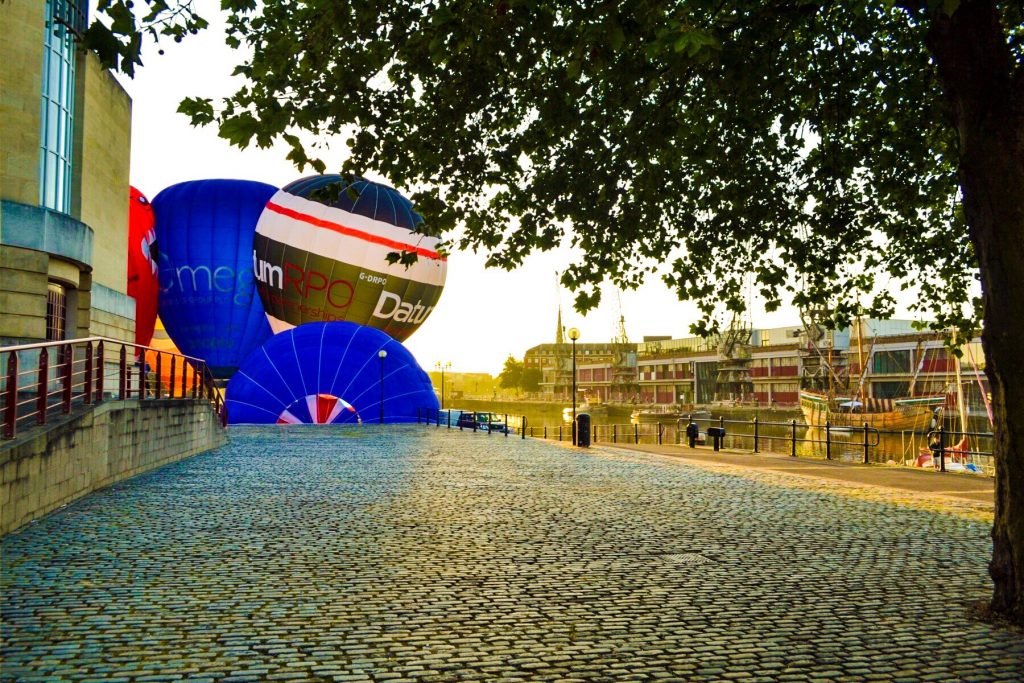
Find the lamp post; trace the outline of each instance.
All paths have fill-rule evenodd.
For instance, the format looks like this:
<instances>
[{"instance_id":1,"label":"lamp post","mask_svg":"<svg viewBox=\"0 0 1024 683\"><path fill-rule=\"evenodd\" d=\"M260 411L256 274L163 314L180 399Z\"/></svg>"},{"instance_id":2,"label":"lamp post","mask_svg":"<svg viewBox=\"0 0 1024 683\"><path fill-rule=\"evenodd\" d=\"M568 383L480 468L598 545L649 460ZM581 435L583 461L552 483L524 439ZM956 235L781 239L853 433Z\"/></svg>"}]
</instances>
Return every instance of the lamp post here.
<instances>
[{"instance_id":1,"label":"lamp post","mask_svg":"<svg viewBox=\"0 0 1024 683\"><path fill-rule=\"evenodd\" d=\"M382 349L378 351L378 357L380 360L380 416L379 421L382 425L384 422L384 400L385 396L384 391L384 362L387 356L387 350Z\"/></svg>"},{"instance_id":2,"label":"lamp post","mask_svg":"<svg viewBox=\"0 0 1024 683\"><path fill-rule=\"evenodd\" d=\"M446 369L451 367L451 362L447 362L443 363L439 361L435 363L435 368L441 371L441 383L440 406L443 411L444 405L445 389L444 391L445 382L444 378Z\"/></svg>"},{"instance_id":3,"label":"lamp post","mask_svg":"<svg viewBox=\"0 0 1024 683\"><path fill-rule=\"evenodd\" d=\"M568 330L568 335L572 343L572 441L573 445L577 445L576 401L576 395L577 391L576 384L577 379L576 364L576 342L580 336L580 331L574 327Z\"/></svg>"}]
</instances>

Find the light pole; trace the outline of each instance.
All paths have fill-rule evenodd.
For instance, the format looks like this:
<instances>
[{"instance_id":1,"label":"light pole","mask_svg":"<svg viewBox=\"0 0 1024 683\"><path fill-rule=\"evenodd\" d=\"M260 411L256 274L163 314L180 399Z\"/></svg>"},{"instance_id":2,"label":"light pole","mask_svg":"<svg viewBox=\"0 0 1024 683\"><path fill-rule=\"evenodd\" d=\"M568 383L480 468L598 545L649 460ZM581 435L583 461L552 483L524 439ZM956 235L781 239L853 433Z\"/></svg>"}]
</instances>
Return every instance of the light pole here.
<instances>
[{"instance_id":1,"label":"light pole","mask_svg":"<svg viewBox=\"0 0 1024 683\"><path fill-rule=\"evenodd\" d=\"M568 335L572 343L572 441L573 445L577 445L576 401L576 379L576 342L580 335L580 331L574 327L568 330Z\"/></svg>"},{"instance_id":2,"label":"light pole","mask_svg":"<svg viewBox=\"0 0 1024 683\"><path fill-rule=\"evenodd\" d=\"M444 389L445 383L444 378L446 369L451 367L451 362L447 362L443 363L439 361L435 363L435 368L441 371L441 383L440 406L443 411L444 407L444 399L445 393Z\"/></svg>"},{"instance_id":3,"label":"light pole","mask_svg":"<svg viewBox=\"0 0 1024 683\"><path fill-rule=\"evenodd\" d=\"M380 360L380 416L379 421L382 425L384 422L384 400L385 396L384 391L384 363L387 356L387 351L383 349L378 351L378 357Z\"/></svg>"}]
</instances>

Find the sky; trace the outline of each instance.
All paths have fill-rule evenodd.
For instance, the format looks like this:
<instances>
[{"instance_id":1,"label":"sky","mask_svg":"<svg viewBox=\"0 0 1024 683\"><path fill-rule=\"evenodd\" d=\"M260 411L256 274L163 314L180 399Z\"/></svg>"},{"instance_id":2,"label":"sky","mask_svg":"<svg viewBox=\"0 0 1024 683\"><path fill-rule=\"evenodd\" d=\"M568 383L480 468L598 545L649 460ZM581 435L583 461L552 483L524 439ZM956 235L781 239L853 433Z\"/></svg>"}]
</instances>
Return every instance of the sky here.
<instances>
[{"instance_id":1,"label":"sky","mask_svg":"<svg viewBox=\"0 0 1024 683\"><path fill-rule=\"evenodd\" d=\"M617 334L619 317L623 316L630 341L641 341L644 335L690 336L688 326L698 318L694 305L682 302L656 277L637 290L619 293L610 285L603 289L601 306L583 316L572 309L573 294L558 287L556 274L568 265L572 252L568 249L529 256L515 272L484 268L485 255L457 250L449 256L446 286L435 310L405 344L425 370L433 369L436 363L451 363L450 371L499 373L508 355L520 359L529 347L554 341L560 306L564 326L580 329L580 343L608 342ZM131 183L151 199L163 189L178 182L206 178L233 178L253 180L281 186L313 172L297 170L285 157L285 147L239 150L217 136L214 127L193 128L186 117L175 112L180 101L187 96L219 97L235 91L238 83L229 73L240 59L223 42L221 24L216 21L216 4L205 0L198 3L200 14L211 21L211 28L178 44L163 42L164 56L149 44L144 55L145 65L138 70L134 79L118 78L133 100ZM799 325L799 316L790 306L767 315L755 300L750 321L759 328ZM341 166L343 149L337 145L325 159L329 168Z\"/></svg>"}]
</instances>

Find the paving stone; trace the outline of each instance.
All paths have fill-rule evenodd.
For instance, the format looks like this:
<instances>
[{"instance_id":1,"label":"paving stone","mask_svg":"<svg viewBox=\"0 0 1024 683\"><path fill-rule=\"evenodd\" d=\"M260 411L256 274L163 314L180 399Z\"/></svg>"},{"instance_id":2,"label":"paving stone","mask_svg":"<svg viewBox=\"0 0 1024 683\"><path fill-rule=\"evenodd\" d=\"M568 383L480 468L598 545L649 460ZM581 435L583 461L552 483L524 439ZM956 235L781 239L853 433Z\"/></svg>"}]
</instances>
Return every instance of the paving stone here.
<instances>
[{"instance_id":1,"label":"paving stone","mask_svg":"<svg viewBox=\"0 0 1024 683\"><path fill-rule=\"evenodd\" d=\"M898 492L719 466L713 469L599 446L585 451L536 440L496 439L430 427L231 428L229 445L98 492L2 540L0 681L268 681L710 681L1018 680L1024 665L1024 636L969 618L971 604L989 599L989 524L961 506ZM670 560L689 555L708 559L699 565ZM954 571L957 581L935 580Z\"/></svg>"}]
</instances>

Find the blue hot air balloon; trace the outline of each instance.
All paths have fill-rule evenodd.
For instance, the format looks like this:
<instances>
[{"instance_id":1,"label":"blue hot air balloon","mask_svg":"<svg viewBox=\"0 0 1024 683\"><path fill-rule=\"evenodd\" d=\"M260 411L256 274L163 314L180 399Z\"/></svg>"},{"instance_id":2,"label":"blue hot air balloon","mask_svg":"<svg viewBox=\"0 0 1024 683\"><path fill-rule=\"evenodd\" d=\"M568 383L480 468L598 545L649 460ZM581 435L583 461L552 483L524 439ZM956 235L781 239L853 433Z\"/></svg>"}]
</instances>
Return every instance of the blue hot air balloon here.
<instances>
[{"instance_id":1,"label":"blue hot air balloon","mask_svg":"<svg viewBox=\"0 0 1024 683\"><path fill-rule=\"evenodd\" d=\"M438 401L429 378L406 348L382 331L350 322L336 321L325 323L308 323L273 336L246 358L227 386L226 400L229 422L233 424L353 423L414 422L422 410L437 410Z\"/></svg>"},{"instance_id":2,"label":"blue hot air balloon","mask_svg":"<svg viewBox=\"0 0 1024 683\"><path fill-rule=\"evenodd\" d=\"M252 244L257 222L267 202L276 192L276 187L256 181L212 179L185 182L166 188L153 199L158 244L159 311L168 335L183 353L205 359L215 377L223 379L230 377L244 358L270 336L271 332L261 301L255 290L252 263Z\"/></svg>"}]
</instances>

